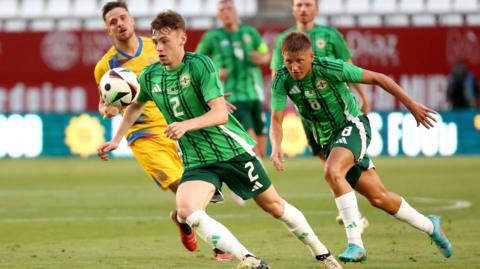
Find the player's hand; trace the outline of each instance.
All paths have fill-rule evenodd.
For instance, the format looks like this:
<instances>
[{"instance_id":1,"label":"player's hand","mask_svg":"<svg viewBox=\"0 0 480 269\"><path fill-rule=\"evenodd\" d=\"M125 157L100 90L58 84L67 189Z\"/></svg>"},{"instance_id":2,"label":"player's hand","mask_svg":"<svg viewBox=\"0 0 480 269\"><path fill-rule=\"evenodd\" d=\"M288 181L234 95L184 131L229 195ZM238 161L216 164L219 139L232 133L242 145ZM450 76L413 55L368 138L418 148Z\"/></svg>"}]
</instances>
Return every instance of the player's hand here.
<instances>
[{"instance_id":1,"label":"player's hand","mask_svg":"<svg viewBox=\"0 0 480 269\"><path fill-rule=\"evenodd\" d=\"M185 123L181 122L173 122L172 124L168 125L164 132L165 135L169 138L173 140L179 140L188 130L187 126Z\"/></svg>"},{"instance_id":2,"label":"player's hand","mask_svg":"<svg viewBox=\"0 0 480 269\"><path fill-rule=\"evenodd\" d=\"M437 122L436 118L433 116L437 114L437 112L427 107L422 104L415 102L414 101L412 106L408 108L414 117L416 121L418 126L421 124L428 129L434 127L434 123Z\"/></svg>"},{"instance_id":3,"label":"player's hand","mask_svg":"<svg viewBox=\"0 0 480 269\"><path fill-rule=\"evenodd\" d=\"M225 101L227 107L227 111L230 113L233 113L236 109L237 111L237 107L231 103L226 100ZM224 96L224 98L228 98L232 96L232 93L225 93Z\"/></svg>"},{"instance_id":4,"label":"player's hand","mask_svg":"<svg viewBox=\"0 0 480 269\"><path fill-rule=\"evenodd\" d=\"M105 104L103 104L101 110L104 119L105 118L110 118L119 114L120 111L118 107L113 106Z\"/></svg>"},{"instance_id":5,"label":"player's hand","mask_svg":"<svg viewBox=\"0 0 480 269\"><path fill-rule=\"evenodd\" d=\"M364 115L368 115L371 111L371 107L368 101L369 100L366 100L360 99L359 103L361 110L362 111Z\"/></svg>"},{"instance_id":6,"label":"player's hand","mask_svg":"<svg viewBox=\"0 0 480 269\"><path fill-rule=\"evenodd\" d=\"M273 165L277 171L283 171L284 169L284 154L283 150L279 149L272 149L272 154L271 152L270 160L272 161Z\"/></svg>"},{"instance_id":7,"label":"player's hand","mask_svg":"<svg viewBox=\"0 0 480 269\"><path fill-rule=\"evenodd\" d=\"M108 141L110 142L107 142L97 148L97 154L102 160L107 161L109 160L108 152L115 150L118 146L118 143L117 143L113 141Z\"/></svg>"}]
</instances>

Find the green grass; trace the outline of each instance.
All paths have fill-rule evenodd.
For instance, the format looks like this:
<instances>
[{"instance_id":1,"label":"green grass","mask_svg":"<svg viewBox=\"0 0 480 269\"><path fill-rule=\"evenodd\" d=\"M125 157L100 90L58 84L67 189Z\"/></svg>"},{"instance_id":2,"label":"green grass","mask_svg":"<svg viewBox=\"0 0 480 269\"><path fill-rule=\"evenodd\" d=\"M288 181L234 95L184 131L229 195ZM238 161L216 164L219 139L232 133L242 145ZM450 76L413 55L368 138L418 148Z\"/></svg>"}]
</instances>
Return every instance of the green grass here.
<instances>
[{"instance_id":1,"label":"green grass","mask_svg":"<svg viewBox=\"0 0 480 269\"><path fill-rule=\"evenodd\" d=\"M235 268L236 263L212 261L210 247L201 241L198 252L190 253L184 250L179 240L176 227L169 222L168 213L175 206L171 192L162 192L146 176L135 160L114 160L106 163L93 159L41 159L37 160L0 160L0 268L70 269L79 268L153 268L169 269ZM445 260L424 234L371 207L364 198L359 198L361 210L369 218L370 226L364 234L364 242L369 252L367 264L359 265L346 264L346 268L480 268L480 211L478 207L480 179L478 175L480 158L453 158L416 159L398 158L376 158L376 164L385 184L390 190L402 194L410 203L426 214L436 213L443 217L443 227L453 243L454 256ZM252 251L268 260L273 269L318 268L305 247L286 231L282 224L265 214L250 201L242 208L235 205L228 198L225 203L209 206L209 214L222 222ZM335 205L322 176L322 166L319 160L311 159L287 160L285 173L274 172L268 160L266 164L276 187L285 198L304 212L322 241L336 254L342 251L346 241L343 228L335 223ZM458 209L466 203L457 201L469 202L470 206Z\"/></svg>"}]
</instances>

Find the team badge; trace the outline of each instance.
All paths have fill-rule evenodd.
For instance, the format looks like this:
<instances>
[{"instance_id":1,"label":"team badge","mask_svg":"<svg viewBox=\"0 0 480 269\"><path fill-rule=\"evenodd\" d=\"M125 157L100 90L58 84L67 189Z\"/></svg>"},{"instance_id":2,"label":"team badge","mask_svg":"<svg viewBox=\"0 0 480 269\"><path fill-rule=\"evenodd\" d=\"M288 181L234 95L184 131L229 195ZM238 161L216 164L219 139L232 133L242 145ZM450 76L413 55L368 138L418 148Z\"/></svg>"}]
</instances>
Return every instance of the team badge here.
<instances>
[{"instance_id":1,"label":"team badge","mask_svg":"<svg viewBox=\"0 0 480 269\"><path fill-rule=\"evenodd\" d=\"M323 90L326 89L327 85L328 87L328 82L324 80L320 79L316 84L316 88Z\"/></svg>"},{"instance_id":2,"label":"team badge","mask_svg":"<svg viewBox=\"0 0 480 269\"><path fill-rule=\"evenodd\" d=\"M245 33L242 38L245 44L246 43L250 43L252 39L250 35L246 33Z\"/></svg>"},{"instance_id":3,"label":"team badge","mask_svg":"<svg viewBox=\"0 0 480 269\"><path fill-rule=\"evenodd\" d=\"M318 39L316 42L316 44L317 48L322 49L326 46L326 41L322 39Z\"/></svg>"},{"instance_id":4,"label":"team badge","mask_svg":"<svg viewBox=\"0 0 480 269\"><path fill-rule=\"evenodd\" d=\"M182 74L180 78L180 85L184 88L188 87L190 84L190 76L187 74Z\"/></svg>"}]
</instances>

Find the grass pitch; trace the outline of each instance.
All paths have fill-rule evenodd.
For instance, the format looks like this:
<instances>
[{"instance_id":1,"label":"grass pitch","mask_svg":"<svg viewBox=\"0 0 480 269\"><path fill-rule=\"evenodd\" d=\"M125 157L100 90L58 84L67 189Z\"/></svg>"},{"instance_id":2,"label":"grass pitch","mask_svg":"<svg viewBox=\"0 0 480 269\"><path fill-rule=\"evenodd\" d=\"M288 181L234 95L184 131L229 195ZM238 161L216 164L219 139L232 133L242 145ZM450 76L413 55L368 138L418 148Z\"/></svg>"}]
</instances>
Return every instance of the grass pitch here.
<instances>
[{"instance_id":1,"label":"grass pitch","mask_svg":"<svg viewBox=\"0 0 480 269\"><path fill-rule=\"evenodd\" d=\"M104 162L94 159L40 159L36 160L0 160L0 268L14 269L19 268L45 269L106 268L192 269L235 268L237 262L218 262L213 260L210 247L201 241L197 252L191 253L184 250L179 240L176 228L169 220L169 211L175 206L171 192L162 192L143 172L135 160L127 159ZM480 224L479 195L480 180L479 173L480 157L460 157L455 158L412 159L402 158L375 158L378 171L388 189L402 195L423 213L442 215L443 227L453 244L454 253L452 258L445 260L424 234L371 207L365 199L358 196L361 210L371 222L363 237L369 254L367 264L345 264L345 268L480 268ZM265 214L250 201L243 208L233 204L225 190L227 198L224 204L209 205L209 214L222 222L254 253L267 259L273 269L319 268L305 247L288 233L282 224ZM285 173L274 172L269 161L265 163L279 192L290 202L303 211L322 241L336 254L342 252L346 241L343 228L335 223L336 211L334 201L323 179L321 161L312 158L287 160Z\"/></svg>"}]
</instances>

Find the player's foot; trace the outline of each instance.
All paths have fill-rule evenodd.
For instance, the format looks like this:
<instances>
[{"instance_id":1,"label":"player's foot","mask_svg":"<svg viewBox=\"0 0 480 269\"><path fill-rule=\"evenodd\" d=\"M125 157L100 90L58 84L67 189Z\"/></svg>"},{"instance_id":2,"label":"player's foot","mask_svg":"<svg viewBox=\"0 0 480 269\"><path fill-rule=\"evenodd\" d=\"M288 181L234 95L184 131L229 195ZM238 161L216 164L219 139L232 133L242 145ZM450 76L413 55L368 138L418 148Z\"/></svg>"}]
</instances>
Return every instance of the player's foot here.
<instances>
[{"instance_id":1,"label":"player's foot","mask_svg":"<svg viewBox=\"0 0 480 269\"><path fill-rule=\"evenodd\" d=\"M342 269L342 267L337 261L333 255L330 253L324 255L320 255L316 257L319 262L322 269Z\"/></svg>"},{"instance_id":2,"label":"player's foot","mask_svg":"<svg viewBox=\"0 0 480 269\"><path fill-rule=\"evenodd\" d=\"M428 218L432 221L434 229L432 234L430 236L431 239L436 245L444 257L449 258L452 254L452 247L451 243L443 231L440 226L440 217L432 215L430 215L426 217Z\"/></svg>"},{"instance_id":3,"label":"player's foot","mask_svg":"<svg viewBox=\"0 0 480 269\"><path fill-rule=\"evenodd\" d=\"M197 242L194 230L187 224L178 222L177 215L177 211L175 210L170 213L171 220L175 223L175 224L178 228L180 233L181 239L183 244L186 249L192 252L196 250L197 246Z\"/></svg>"},{"instance_id":4,"label":"player's foot","mask_svg":"<svg viewBox=\"0 0 480 269\"><path fill-rule=\"evenodd\" d=\"M369 222L367 218L362 215L360 219L360 224L358 226L360 233L363 233L365 229L369 226ZM343 220L339 213L336 218L336 222L340 225L343 225Z\"/></svg>"},{"instance_id":5,"label":"player's foot","mask_svg":"<svg viewBox=\"0 0 480 269\"><path fill-rule=\"evenodd\" d=\"M347 262L365 262L367 259L367 251L363 248L357 245L352 243L348 243L347 245L347 249L342 253L338 256L339 260L340 260L346 263Z\"/></svg>"},{"instance_id":6,"label":"player's foot","mask_svg":"<svg viewBox=\"0 0 480 269\"><path fill-rule=\"evenodd\" d=\"M246 255L242 260L237 266L237 269L270 269L270 266L267 264L268 263L260 258L249 255Z\"/></svg>"},{"instance_id":7,"label":"player's foot","mask_svg":"<svg viewBox=\"0 0 480 269\"><path fill-rule=\"evenodd\" d=\"M233 255L227 252L225 252L217 248L215 248L213 249L214 255L214 259L218 261L232 261L234 259Z\"/></svg>"}]
</instances>

